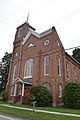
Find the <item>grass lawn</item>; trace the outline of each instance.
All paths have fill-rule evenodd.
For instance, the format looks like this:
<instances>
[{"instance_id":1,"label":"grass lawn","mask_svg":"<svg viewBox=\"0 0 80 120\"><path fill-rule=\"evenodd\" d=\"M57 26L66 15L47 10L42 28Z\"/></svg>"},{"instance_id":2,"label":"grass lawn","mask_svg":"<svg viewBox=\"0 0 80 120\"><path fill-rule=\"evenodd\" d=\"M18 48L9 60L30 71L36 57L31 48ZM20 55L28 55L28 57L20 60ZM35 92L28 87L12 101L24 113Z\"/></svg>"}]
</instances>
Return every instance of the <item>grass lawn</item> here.
<instances>
[{"instance_id":1,"label":"grass lawn","mask_svg":"<svg viewBox=\"0 0 80 120\"><path fill-rule=\"evenodd\" d=\"M42 110L44 110L56 112L68 113L75 114L80 114L80 109L73 109L61 107L35 107L35 109ZM33 106L32 105L24 104L10 104L14 106L15 105L16 106L28 108L33 108Z\"/></svg>"},{"instance_id":2,"label":"grass lawn","mask_svg":"<svg viewBox=\"0 0 80 120\"><path fill-rule=\"evenodd\" d=\"M2 113L7 112L17 115L21 115L19 116L23 115L21 116L26 116L30 118L34 118L36 120L80 120L80 117L65 116L63 115L57 115L45 113L35 112L31 111L21 110L13 108L11 108L0 106L0 111L2 111L4 112ZM80 110L78 109L71 109L59 107L36 107L36 109L40 109L53 111L62 112L71 113L80 114ZM15 105L18 106L32 108L32 106L26 105ZM4 102L0 102L1 105L2 103L5 104Z\"/></svg>"}]
</instances>

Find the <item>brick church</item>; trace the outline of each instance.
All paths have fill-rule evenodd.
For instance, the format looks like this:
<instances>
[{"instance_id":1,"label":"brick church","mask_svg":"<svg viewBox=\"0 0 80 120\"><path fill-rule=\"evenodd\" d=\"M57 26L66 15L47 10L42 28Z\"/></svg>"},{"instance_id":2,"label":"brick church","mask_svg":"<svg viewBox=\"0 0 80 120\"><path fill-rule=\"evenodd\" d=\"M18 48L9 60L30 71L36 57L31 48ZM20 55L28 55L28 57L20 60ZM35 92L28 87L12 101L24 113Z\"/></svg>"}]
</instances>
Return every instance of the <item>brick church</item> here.
<instances>
[{"instance_id":1,"label":"brick church","mask_svg":"<svg viewBox=\"0 0 80 120\"><path fill-rule=\"evenodd\" d=\"M13 44L13 48L11 65L10 66L8 80L7 84L6 89L8 93L8 101L11 102L15 103L19 102L22 103L26 102L26 97L29 92L31 86L43 86L50 90L50 91L52 95L52 105L54 106L63 104L62 103L61 97L62 99L62 93L64 86L64 84L67 82L76 81L80 81L80 64L73 58L67 53L66 53L56 30L55 27L53 27L41 33L40 34L36 32L34 28L29 24L25 22L25 23L18 27L16 31L15 38Z\"/></svg>"}]
</instances>

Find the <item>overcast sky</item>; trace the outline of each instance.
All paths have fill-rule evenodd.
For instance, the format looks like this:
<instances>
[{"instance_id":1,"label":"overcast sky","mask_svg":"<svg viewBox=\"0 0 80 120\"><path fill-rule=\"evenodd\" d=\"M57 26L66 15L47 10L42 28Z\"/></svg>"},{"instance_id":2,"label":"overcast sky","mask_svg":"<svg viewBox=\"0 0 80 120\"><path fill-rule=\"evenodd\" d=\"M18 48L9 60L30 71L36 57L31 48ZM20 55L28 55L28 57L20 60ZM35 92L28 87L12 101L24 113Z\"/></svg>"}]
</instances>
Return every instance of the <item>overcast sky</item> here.
<instances>
[{"instance_id":1,"label":"overcast sky","mask_svg":"<svg viewBox=\"0 0 80 120\"><path fill-rule=\"evenodd\" d=\"M73 47L80 46L80 0L0 0L0 59L4 56L5 52L7 52L11 53L13 49L13 43L15 35L16 29L17 27L25 22L26 22L28 13L29 11L29 21L30 25L34 27L38 33L40 33L52 27L52 26L56 26L55 27L62 42L65 49ZM68 50L69 54L71 54Z\"/></svg>"}]
</instances>

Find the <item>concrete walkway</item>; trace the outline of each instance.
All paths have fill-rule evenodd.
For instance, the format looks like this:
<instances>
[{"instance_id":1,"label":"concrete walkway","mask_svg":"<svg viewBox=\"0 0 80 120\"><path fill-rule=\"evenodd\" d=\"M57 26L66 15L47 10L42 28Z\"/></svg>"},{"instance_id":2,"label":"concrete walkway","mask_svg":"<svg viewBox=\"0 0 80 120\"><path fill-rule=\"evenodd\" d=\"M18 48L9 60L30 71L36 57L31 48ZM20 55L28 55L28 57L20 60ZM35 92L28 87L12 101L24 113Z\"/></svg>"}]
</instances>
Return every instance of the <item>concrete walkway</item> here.
<instances>
[{"instance_id":1,"label":"concrete walkway","mask_svg":"<svg viewBox=\"0 0 80 120\"><path fill-rule=\"evenodd\" d=\"M71 114L67 113L55 112L44 110L36 110L35 108L35 112L40 112L52 114L63 115L76 117L80 117L80 115L78 114ZM33 109L29 108L25 108L21 107L13 106L6 104L0 104L0 106L3 106L13 108L25 110L33 111Z\"/></svg>"}]
</instances>

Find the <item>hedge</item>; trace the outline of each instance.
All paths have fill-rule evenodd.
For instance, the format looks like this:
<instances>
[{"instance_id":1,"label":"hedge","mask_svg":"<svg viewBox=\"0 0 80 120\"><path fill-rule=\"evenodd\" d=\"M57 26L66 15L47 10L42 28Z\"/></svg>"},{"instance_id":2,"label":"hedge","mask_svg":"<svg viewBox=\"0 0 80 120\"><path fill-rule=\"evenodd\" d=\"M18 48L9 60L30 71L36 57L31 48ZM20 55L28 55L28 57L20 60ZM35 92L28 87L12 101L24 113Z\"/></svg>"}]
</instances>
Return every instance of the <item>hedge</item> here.
<instances>
[{"instance_id":1,"label":"hedge","mask_svg":"<svg viewBox=\"0 0 80 120\"><path fill-rule=\"evenodd\" d=\"M63 91L63 95L62 99L65 107L72 108L80 108L80 83L78 82L69 82L71 83L66 83Z\"/></svg>"}]
</instances>

